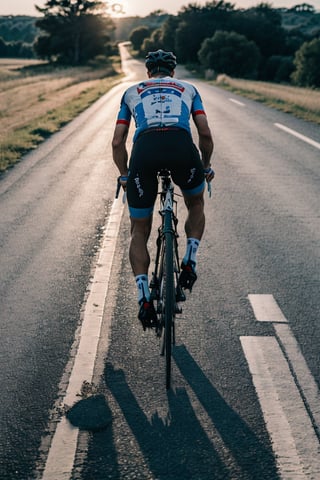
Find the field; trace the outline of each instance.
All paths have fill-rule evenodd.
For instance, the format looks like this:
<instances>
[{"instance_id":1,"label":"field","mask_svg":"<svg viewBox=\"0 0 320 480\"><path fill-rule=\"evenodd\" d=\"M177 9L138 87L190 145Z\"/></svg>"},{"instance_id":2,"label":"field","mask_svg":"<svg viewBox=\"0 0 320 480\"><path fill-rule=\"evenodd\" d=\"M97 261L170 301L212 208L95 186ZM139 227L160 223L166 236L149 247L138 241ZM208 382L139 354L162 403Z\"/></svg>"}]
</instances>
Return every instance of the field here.
<instances>
[{"instance_id":1,"label":"field","mask_svg":"<svg viewBox=\"0 0 320 480\"><path fill-rule=\"evenodd\" d=\"M20 159L23 154L35 147L51 134L59 129L86 108L119 81L120 76L111 65L91 67L78 67L54 69L42 62L10 59L0 59L0 173L12 166Z\"/></svg>"},{"instance_id":2,"label":"field","mask_svg":"<svg viewBox=\"0 0 320 480\"><path fill-rule=\"evenodd\" d=\"M310 89L264 82L244 80L231 78L225 75L220 75L214 83L229 90L257 101L262 102L272 107L294 115L305 120L320 124L320 90Z\"/></svg>"}]
</instances>

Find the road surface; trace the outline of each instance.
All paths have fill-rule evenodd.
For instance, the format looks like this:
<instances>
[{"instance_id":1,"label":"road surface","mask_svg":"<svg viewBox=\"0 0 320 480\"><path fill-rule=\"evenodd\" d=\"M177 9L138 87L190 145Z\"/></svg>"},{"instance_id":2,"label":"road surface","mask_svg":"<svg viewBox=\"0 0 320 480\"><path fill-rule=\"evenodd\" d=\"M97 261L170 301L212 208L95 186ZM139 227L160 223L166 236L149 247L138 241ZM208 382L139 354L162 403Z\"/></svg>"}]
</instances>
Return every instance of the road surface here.
<instances>
[{"instance_id":1,"label":"road surface","mask_svg":"<svg viewBox=\"0 0 320 480\"><path fill-rule=\"evenodd\" d=\"M198 269L199 278L177 324L172 391L165 392L163 359L158 355L158 341L151 332L143 332L138 321L135 286L128 262L129 228L127 206L114 199L117 171L111 159L111 139L121 94L128 85L144 76L144 67L129 57L123 46L123 58L127 79L26 158L0 180L1 344L1 381L0 478L4 480L49 479L96 479L230 479L235 480L320 479L319 433L320 429L319 388L320 380L319 219L320 133L318 127L194 79L203 98L216 143L214 165L216 172L212 198L206 198L206 232L200 247ZM64 415L64 406L77 402L83 381L104 397L111 422L105 430L92 434L71 427ZM184 248L183 225L185 214L181 200L179 204L179 225L181 252ZM177 76L189 76L181 69L177 69Z\"/></svg>"}]
</instances>

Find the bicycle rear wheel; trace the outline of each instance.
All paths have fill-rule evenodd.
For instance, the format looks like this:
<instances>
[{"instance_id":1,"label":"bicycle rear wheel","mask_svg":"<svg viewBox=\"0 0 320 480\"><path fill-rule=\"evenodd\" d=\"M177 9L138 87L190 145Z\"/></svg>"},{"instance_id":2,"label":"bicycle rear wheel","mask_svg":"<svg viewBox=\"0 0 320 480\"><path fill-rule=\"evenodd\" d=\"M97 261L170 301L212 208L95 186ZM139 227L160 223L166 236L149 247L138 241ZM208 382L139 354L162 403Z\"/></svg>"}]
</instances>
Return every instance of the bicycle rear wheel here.
<instances>
[{"instance_id":1,"label":"bicycle rear wheel","mask_svg":"<svg viewBox=\"0 0 320 480\"><path fill-rule=\"evenodd\" d=\"M172 348L173 337L174 319L174 299L175 295L174 288L174 278L173 255L173 237L171 231L165 232L164 241L163 270L163 287L162 291L163 299L163 320L164 326L163 330L162 347L166 362L166 389L170 389L171 383L171 370Z\"/></svg>"}]
</instances>

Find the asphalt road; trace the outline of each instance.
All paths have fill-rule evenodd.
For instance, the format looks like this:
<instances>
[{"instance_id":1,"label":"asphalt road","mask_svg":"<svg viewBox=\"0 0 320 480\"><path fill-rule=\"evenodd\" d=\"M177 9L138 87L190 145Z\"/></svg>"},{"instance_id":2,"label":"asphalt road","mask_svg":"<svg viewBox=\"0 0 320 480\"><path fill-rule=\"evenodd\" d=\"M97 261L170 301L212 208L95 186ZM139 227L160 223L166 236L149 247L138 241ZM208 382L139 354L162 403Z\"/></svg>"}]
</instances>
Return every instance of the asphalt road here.
<instances>
[{"instance_id":1,"label":"asphalt road","mask_svg":"<svg viewBox=\"0 0 320 480\"><path fill-rule=\"evenodd\" d=\"M202 95L215 138L216 152L214 160L216 175L212 198L206 200L206 230L199 253L198 280L177 324L177 343L174 354L173 389L167 394L164 387L163 361L158 354L157 340L151 332L143 333L138 321L135 287L127 258L129 235L128 215L125 207L117 240L103 318L93 381L106 400L113 421L109 427L95 434L79 433L72 473L55 474L52 479L198 479L316 479L320 477L318 388L320 383L319 216L319 128L199 81L193 80ZM78 343L85 301L97 266L96 256L114 200L114 189L117 172L112 163L110 143L120 96L129 82L144 76L144 70L135 60L127 59L126 68L131 77L31 154L0 181L0 244L1 380L0 478L6 480L40 478L50 446L56 420L63 414L54 406L62 404ZM259 321L251 303L269 301L272 295L284 317L274 322L268 306L263 305L268 321ZM179 211L182 252L184 209L180 201ZM58 466L64 463L64 455L54 460ZM311 379L305 386L303 378ZM292 131L304 136L299 139Z\"/></svg>"}]
</instances>

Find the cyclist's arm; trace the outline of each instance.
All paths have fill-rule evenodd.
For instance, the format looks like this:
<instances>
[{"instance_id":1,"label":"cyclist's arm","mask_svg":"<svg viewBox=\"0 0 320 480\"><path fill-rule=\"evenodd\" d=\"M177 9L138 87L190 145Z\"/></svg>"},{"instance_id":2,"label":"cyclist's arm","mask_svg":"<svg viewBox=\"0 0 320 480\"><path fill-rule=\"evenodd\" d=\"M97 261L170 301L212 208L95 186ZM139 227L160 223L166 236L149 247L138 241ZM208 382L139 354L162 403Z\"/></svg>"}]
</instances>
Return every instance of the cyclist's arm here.
<instances>
[{"instance_id":1,"label":"cyclist's arm","mask_svg":"<svg viewBox=\"0 0 320 480\"><path fill-rule=\"evenodd\" d=\"M210 161L214 148L214 144L210 128L209 127L206 115L204 113L200 114L194 115L193 119L197 129L199 138L199 147L201 154L203 164L205 169L211 166Z\"/></svg>"},{"instance_id":2,"label":"cyclist's arm","mask_svg":"<svg viewBox=\"0 0 320 480\"><path fill-rule=\"evenodd\" d=\"M115 128L113 137L112 144L113 159L119 171L121 176L128 176L128 153L126 147L126 142L129 130L129 126L125 123L118 123Z\"/></svg>"}]
</instances>

